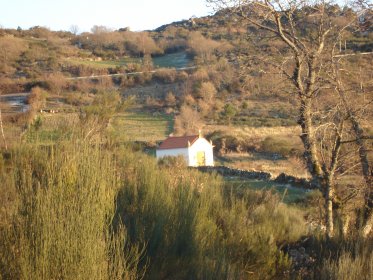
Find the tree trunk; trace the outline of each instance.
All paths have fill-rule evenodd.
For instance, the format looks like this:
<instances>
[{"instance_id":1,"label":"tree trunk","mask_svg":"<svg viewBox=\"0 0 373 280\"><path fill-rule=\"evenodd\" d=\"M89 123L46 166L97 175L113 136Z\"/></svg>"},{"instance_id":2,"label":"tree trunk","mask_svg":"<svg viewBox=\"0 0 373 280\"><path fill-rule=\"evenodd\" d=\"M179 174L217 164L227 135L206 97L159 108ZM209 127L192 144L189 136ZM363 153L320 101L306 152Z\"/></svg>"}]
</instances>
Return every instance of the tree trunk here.
<instances>
[{"instance_id":1,"label":"tree trunk","mask_svg":"<svg viewBox=\"0 0 373 280\"><path fill-rule=\"evenodd\" d=\"M328 185L329 186L326 186L326 222L326 230L328 237L332 237L334 234L333 212L333 204L334 194L334 190L332 186Z\"/></svg>"},{"instance_id":2,"label":"tree trunk","mask_svg":"<svg viewBox=\"0 0 373 280\"><path fill-rule=\"evenodd\" d=\"M306 97L301 97L301 102L299 123L301 127L302 131L301 139L303 143L305 150L304 155L307 163L307 167L309 171L312 176L313 182L320 190L321 188L321 180L323 173L318 159L317 154L316 142L314 134L312 130L311 105L310 99Z\"/></svg>"},{"instance_id":3,"label":"tree trunk","mask_svg":"<svg viewBox=\"0 0 373 280\"><path fill-rule=\"evenodd\" d=\"M333 181L335 165L332 169L330 174L325 173L322 168L317 153L317 151L315 135L312 129L311 106L311 99L305 96L301 96L301 103L299 123L302 129L302 133L301 137L305 150L304 154L307 164L308 169L312 176L313 184L322 192L325 199L325 214L326 232L328 237L332 237L334 233L333 202L335 198L335 193ZM334 160L337 160L340 144L338 143Z\"/></svg>"},{"instance_id":4,"label":"tree trunk","mask_svg":"<svg viewBox=\"0 0 373 280\"><path fill-rule=\"evenodd\" d=\"M363 138L364 132L358 120L347 101L343 86L339 80L337 80L338 86L338 92L340 97L347 112L348 118L351 122L354 133L356 137L356 143L359 148L359 155L361 166L362 174L365 180L366 184L366 188L364 192L364 199L363 222L363 235L366 236L369 234L372 229L373 221L373 193L372 186L373 182L372 178L371 169L368 157L368 151L364 142Z\"/></svg>"},{"instance_id":5,"label":"tree trunk","mask_svg":"<svg viewBox=\"0 0 373 280\"><path fill-rule=\"evenodd\" d=\"M366 183L366 188L364 192L364 204L363 227L363 235L366 236L369 234L372 229L373 219L373 204L372 175L370 170L370 166L368 156L368 152L365 145L363 138L363 130L353 114L349 113L349 117L352 123L354 132L357 139L356 142L359 148L359 154L362 172Z\"/></svg>"},{"instance_id":6,"label":"tree trunk","mask_svg":"<svg viewBox=\"0 0 373 280\"><path fill-rule=\"evenodd\" d=\"M370 174L370 166L368 158L368 152L363 139L364 134L360 124L355 115L352 111L349 105L343 92L343 90L340 90L340 95L342 99L344 106L348 113L348 117L352 124L353 130L356 137L356 142L359 148L359 154L362 170L363 175L366 182L368 186L371 186L372 182L372 174Z\"/></svg>"}]
</instances>

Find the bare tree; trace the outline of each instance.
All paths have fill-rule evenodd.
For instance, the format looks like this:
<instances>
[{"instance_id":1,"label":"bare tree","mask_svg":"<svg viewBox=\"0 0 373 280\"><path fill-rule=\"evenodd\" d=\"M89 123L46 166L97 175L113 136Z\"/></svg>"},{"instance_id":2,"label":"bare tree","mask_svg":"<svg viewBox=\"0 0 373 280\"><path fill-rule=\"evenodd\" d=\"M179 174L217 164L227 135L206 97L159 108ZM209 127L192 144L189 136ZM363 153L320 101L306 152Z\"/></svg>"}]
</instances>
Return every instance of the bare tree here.
<instances>
[{"instance_id":1,"label":"bare tree","mask_svg":"<svg viewBox=\"0 0 373 280\"><path fill-rule=\"evenodd\" d=\"M112 29L108 27L100 25L94 25L91 29L91 33L97 35L97 34L108 33L112 31Z\"/></svg>"},{"instance_id":2,"label":"bare tree","mask_svg":"<svg viewBox=\"0 0 373 280\"><path fill-rule=\"evenodd\" d=\"M71 25L69 29L72 34L77 35L78 34L80 29L79 29L78 25Z\"/></svg>"},{"instance_id":3,"label":"bare tree","mask_svg":"<svg viewBox=\"0 0 373 280\"><path fill-rule=\"evenodd\" d=\"M213 52L220 47L220 43L211 39L205 38L200 32L194 31L196 32L191 32L188 38L188 46L193 54L197 56L204 61L210 61L214 59Z\"/></svg>"},{"instance_id":4,"label":"bare tree","mask_svg":"<svg viewBox=\"0 0 373 280\"><path fill-rule=\"evenodd\" d=\"M302 132L300 136L304 147L304 156L309 171L312 176L312 184L322 191L325 201L325 222L328 236L334 236L333 210L337 204L338 199L336 195L336 173L340 164L342 144L345 140L346 122L345 117L340 109L344 105L339 102L334 102L332 98L326 99L331 93L327 74L332 71L333 46L342 31L353 22L357 20L358 13L344 14L338 6L333 5L333 1L273 0L207 0L208 3L213 5L219 10L223 9L233 17L241 21L245 21L255 27L263 37L281 41L278 45L279 54L283 59L272 63L290 83L292 87L290 94L298 97L299 107L298 121ZM326 101L332 101L327 106L321 101L324 96ZM335 19L343 19L342 22Z\"/></svg>"},{"instance_id":5,"label":"bare tree","mask_svg":"<svg viewBox=\"0 0 373 280\"><path fill-rule=\"evenodd\" d=\"M363 104L355 105L357 99L352 95L363 94L365 93L355 93L363 87L359 87L355 84L348 84L348 78L344 77L342 72L347 72L348 75L353 75L352 71L347 71L348 67L344 67L346 63L340 60L345 57L336 55L333 59L333 79L335 82L335 89L338 94L342 106L345 112L345 119L350 122L351 130L351 139L341 143L354 143L358 149L358 155L360 162L362 177L363 175L365 183L364 194L364 200L365 200L363 212L363 235L367 236L372 229L373 221L373 193L372 186L373 182L372 175L372 167L369 158L369 151L367 145L367 141L373 139L373 136L367 134L361 122L364 121L364 117L371 117L367 111L371 112L373 108L373 98L372 93L373 87L369 87L369 79L365 81L370 92L370 96L368 95L365 99ZM355 99L355 103L350 101ZM358 83L362 85L362 81Z\"/></svg>"},{"instance_id":6,"label":"bare tree","mask_svg":"<svg viewBox=\"0 0 373 280\"><path fill-rule=\"evenodd\" d=\"M180 110L180 114L176 117L175 122L175 130L176 134L181 135L186 134L197 133L199 129L203 128L203 121L202 121L199 113L191 107L186 105L182 105Z\"/></svg>"}]
</instances>

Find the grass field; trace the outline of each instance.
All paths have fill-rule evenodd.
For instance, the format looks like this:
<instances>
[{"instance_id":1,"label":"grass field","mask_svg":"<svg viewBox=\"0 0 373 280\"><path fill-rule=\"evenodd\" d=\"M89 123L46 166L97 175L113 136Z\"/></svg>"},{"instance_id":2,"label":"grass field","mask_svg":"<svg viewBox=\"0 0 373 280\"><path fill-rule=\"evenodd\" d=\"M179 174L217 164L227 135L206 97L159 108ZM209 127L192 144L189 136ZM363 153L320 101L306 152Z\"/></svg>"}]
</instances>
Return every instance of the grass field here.
<instances>
[{"instance_id":1,"label":"grass field","mask_svg":"<svg viewBox=\"0 0 373 280\"><path fill-rule=\"evenodd\" d=\"M264 153L230 153L224 155L224 165L234 168L248 170L252 170L268 172L272 174L273 176L277 176L281 173L285 173L294 176L304 178L309 178L309 175L304 164L300 159L295 157L283 158L277 158L275 159L270 157Z\"/></svg>"},{"instance_id":2,"label":"grass field","mask_svg":"<svg viewBox=\"0 0 373 280\"><path fill-rule=\"evenodd\" d=\"M30 127L27 134L25 134L25 140L32 142L36 142L43 145L50 145L56 142L65 140L69 140L73 130L79 125L79 117L77 113L57 113L53 114L49 113L43 113L38 115L38 118L40 118L40 126L35 127L35 125Z\"/></svg>"},{"instance_id":3,"label":"grass field","mask_svg":"<svg viewBox=\"0 0 373 280\"><path fill-rule=\"evenodd\" d=\"M155 143L158 141L164 140L173 130L173 117L165 114L154 114L139 112L128 112L124 113L119 113L113 117L107 129L109 134L119 143L131 141L135 141ZM36 141L45 145L52 143L56 141L65 139L69 137L69 127L71 128L77 126L79 122L78 113L64 113L59 113L53 114L45 113L39 115L41 120L41 126L34 132L28 133L28 141Z\"/></svg>"},{"instance_id":4,"label":"grass field","mask_svg":"<svg viewBox=\"0 0 373 280\"><path fill-rule=\"evenodd\" d=\"M290 204L300 200L306 196L307 190L293 187L288 185L281 184L259 180L249 179L242 179L233 177L231 178L226 178L225 180L238 190L247 188L255 190L271 190L279 194L283 202Z\"/></svg>"},{"instance_id":5,"label":"grass field","mask_svg":"<svg viewBox=\"0 0 373 280\"><path fill-rule=\"evenodd\" d=\"M120 142L127 141L139 141L154 142L158 141L163 140L173 131L173 117L169 115L163 114L154 114L138 112L129 112L116 115L112 120L110 124L109 130L112 135L116 140Z\"/></svg>"},{"instance_id":6,"label":"grass field","mask_svg":"<svg viewBox=\"0 0 373 280\"><path fill-rule=\"evenodd\" d=\"M142 62L142 58L127 57L122 59L114 60L92 61L88 60L68 59L67 62L77 65L82 64L87 66L99 68L101 69L106 68L113 68L117 67L124 66L130 63L141 64ZM153 63L155 67L168 68L178 68L185 67L189 65L191 61L187 56L185 52L178 52L176 53L168 54L161 56L153 58Z\"/></svg>"},{"instance_id":7,"label":"grass field","mask_svg":"<svg viewBox=\"0 0 373 280\"><path fill-rule=\"evenodd\" d=\"M291 143L296 148L302 148L302 144L299 136L301 132L299 127L295 126L281 127L260 127L212 125L206 125L203 129L203 133L206 135L215 131L220 131L222 135L234 137L252 147L257 147L257 151L244 151L240 152L234 151L229 152L221 156L223 160L222 164L234 168L248 170L252 170L268 172L277 177L280 173L285 173L297 177L308 178L309 176L303 161L294 156L280 157L274 157L272 153L260 152L263 140L269 137Z\"/></svg>"},{"instance_id":8,"label":"grass field","mask_svg":"<svg viewBox=\"0 0 373 280\"><path fill-rule=\"evenodd\" d=\"M153 62L154 66L164 68L180 68L190 66L188 65L192 62L191 61L187 56L188 55L184 52L176 52L178 53L167 54L163 56L155 57L153 58Z\"/></svg>"}]
</instances>

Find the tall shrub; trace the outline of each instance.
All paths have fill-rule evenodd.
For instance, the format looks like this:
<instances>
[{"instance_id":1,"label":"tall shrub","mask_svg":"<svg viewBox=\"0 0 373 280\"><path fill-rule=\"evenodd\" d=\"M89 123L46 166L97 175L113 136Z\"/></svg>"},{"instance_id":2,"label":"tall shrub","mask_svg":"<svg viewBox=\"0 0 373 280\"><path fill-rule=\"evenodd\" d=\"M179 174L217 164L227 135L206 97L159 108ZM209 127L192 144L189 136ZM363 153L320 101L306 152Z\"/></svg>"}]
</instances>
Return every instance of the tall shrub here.
<instances>
[{"instance_id":1,"label":"tall shrub","mask_svg":"<svg viewBox=\"0 0 373 280\"><path fill-rule=\"evenodd\" d=\"M250 277L252 279L271 279L275 277L286 278L291 265L290 261L280 248L281 244L297 241L304 232L304 224L301 211L292 209L281 203L278 197L269 192L243 190L242 192L232 189L229 185L224 185L220 178L213 175L202 174L196 170L189 170L180 165L158 167L153 159L137 154L128 154L120 164L124 178L117 202L117 213L115 221L125 223L130 242L136 244L146 244L142 265L149 266L145 276L149 279L237 279Z\"/></svg>"},{"instance_id":2,"label":"tall shrub","mask_svg":"<svg viewBox=\"0 0 373 280\"><path fill-rule=\"evenodd\" d=\"M13 213L8 212L9 223L1 227L0 274L5 279L134 279L137 275L136 269L138 257L136 247L127 248L127 254L125 249L126 232L122 226L120 230L112 231L111 222L115 209L115 198L118 186L118 177L112 155L97 146L90 146L83 144L61 144L57 146L44 147L36 146L28 146L14 151L8 164L9 169L1 175L2 179L7 178L8 188L14 190L15 196L14 202L17 206Z\"/></svg>"}]
</instances>

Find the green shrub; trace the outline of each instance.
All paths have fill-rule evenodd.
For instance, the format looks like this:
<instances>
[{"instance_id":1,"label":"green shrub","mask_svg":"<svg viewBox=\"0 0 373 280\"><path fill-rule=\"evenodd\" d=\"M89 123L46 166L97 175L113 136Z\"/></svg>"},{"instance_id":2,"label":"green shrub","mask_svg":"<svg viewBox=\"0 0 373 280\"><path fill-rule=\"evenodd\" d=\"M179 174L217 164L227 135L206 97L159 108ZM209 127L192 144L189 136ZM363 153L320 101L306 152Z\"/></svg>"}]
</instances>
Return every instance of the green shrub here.
<instances>
[{"instance_id":1,"label":"green shrub","mask_svg":"<svg viewBox=\"0 0 373 280\"><path fill-rule=\"evenodd\" d=\"M236 108L233 104L229 103L224 106L223 115L228 121L229 125L231 121L231 120L238 112Z\"/></svg>"},{"instance_id":2,"label":"green shrub","mask_svg":"<svg viewBox=\"0 0 373 280\"><path fill-rule=\"evenodd\" d=\"M213 142L215 146L215 150L219 152L219 153L223 153L231 151L237 151L238 147L244 147L243 143L237 138L233 136L224 134L222 131L215 131L207 135L207 138Z\"/></svg>"},{"instance_id":3,"label":"green shrub","mask_svg":"<svg viewBox=\"0 0 373 280\"><path fill-rule=\"evenodd\" d=\"M180 156L166 156L159 159L158 163L161 167L172 168L186 168L187 164L186 159L182 156L178 155Z\"/></svg>"},{"instance_id":4,"label":"green shrub","mask_svg":"<svg viewBox=\"0 0 373 280\"><path fill-rule=\"evenodd\" d=\"M302 213L281 203L279 197L269 192L234 189L215 175L208 175L184 166L164 165L159 167L155 159L124 147L107 147L81 144L76 140L69 143L43 147L35 145L28 145L13 152L1 174L3 184L1 188L2 196L7 191L6 213L1 212L0 237L0 276L6 279L129 279L139 277L145 272L145 278L158 279L271 279L276 278L287 279L292 261L280 250L283 244L296 241L305 233Z\"/></svg>"},{"instance_id":5,"label":"green shrub","mask_svg":"<svg viewBox=\"0 0 373 280\"><path fill-rule=\"evenodd\" d=\"M261 146L261 151L269 153L281 155L281 156L286 157L297 155L301 155L301 146L288 139L275 138L275 137L268 136L262 141Z\"/></svg>"},{"instance_id":6,"label":"green shrub","mask_svg":"<svg viewBox=\"0 0 373 280\"><path fill-rule=\"evenodd\" d=\"M229 186L224 186L219 177L203 174L195 170L164 166L159 171L155 161L137 154L131 156L127 155L121 164L125 174L122 187L117 199L118 209L115 221L123 221L128 230L129 238L135 244L146 244L143 265L148 265L147 277L154 279L164 278L177 279L235 279L251 277L253 279L269 279L277 276L286 277L291 262L280 249L279 244L296 241L304 232L304 223L301 213L282 204L278 197L268 192L246 190L243 194L232 192Z\"/></svg>"},{"instance_id":7,"label":"green shrub","mask_svg":"<svg viewBox=\"0 0 373 280\"><path fill-rule=\"evenodd\" d=\"M132 279L137 277L137 262L139 255L135 246L125 250L126 240L126 230L118 225L117 230L112 230L111 221L115 211L115 198L119 183L112 155L96 146L90 146L82 144L61 145L52 147L41 147L28 145L14 151L7 171L1 174L1 181L7 185L7 191L14 194L12 206L3 214L9 223L0 225L0 278L11 279Z\"/></svg>"}]
</instances>

